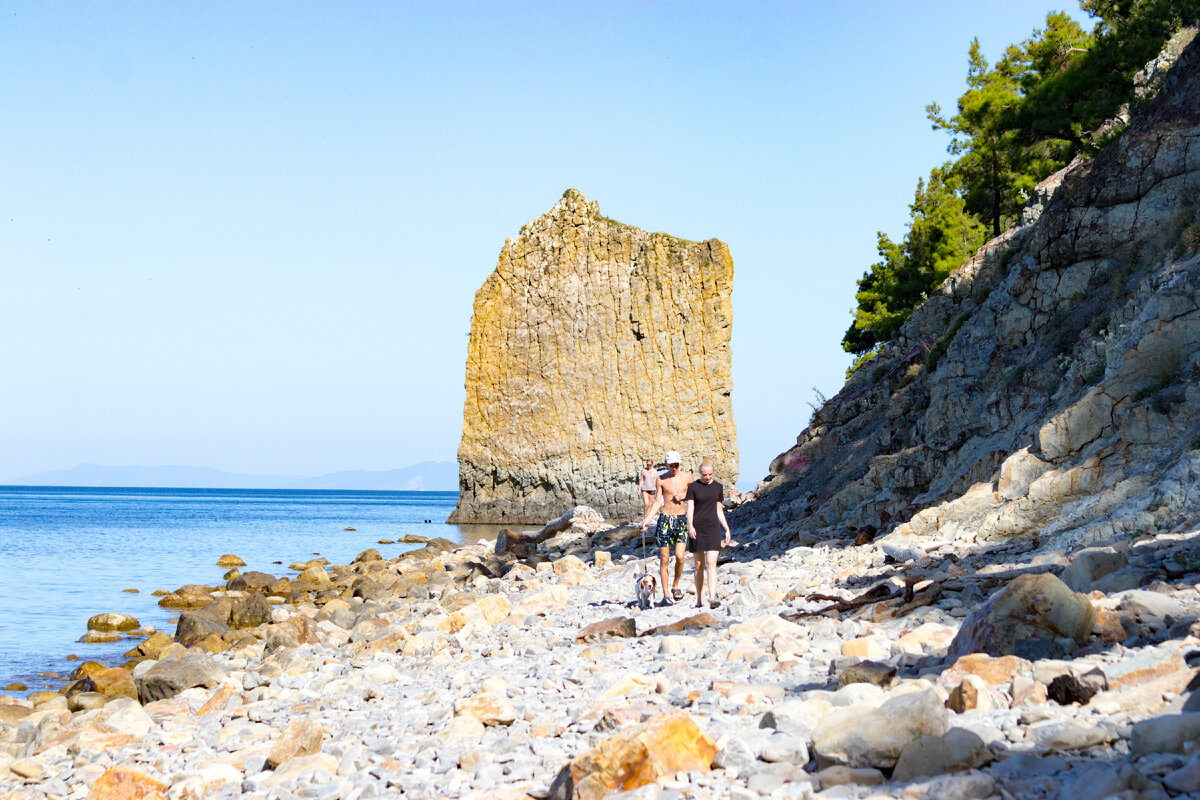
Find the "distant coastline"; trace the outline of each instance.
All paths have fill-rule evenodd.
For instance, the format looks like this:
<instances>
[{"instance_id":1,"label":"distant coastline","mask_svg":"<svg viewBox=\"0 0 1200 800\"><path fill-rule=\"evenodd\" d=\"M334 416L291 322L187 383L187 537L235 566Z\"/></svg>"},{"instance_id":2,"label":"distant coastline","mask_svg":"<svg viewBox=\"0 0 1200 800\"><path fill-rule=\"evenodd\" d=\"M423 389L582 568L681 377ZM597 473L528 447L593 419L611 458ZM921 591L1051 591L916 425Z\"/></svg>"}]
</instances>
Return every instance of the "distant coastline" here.
<instances>
[{"instance_id":1,"label":"distant coastline","mask_svg":"<svg viewBox=\"0 0 1200 800\"><path fill-rule=\"evenodd\" d=\"M458 466L455 460L423 462L399 469L379 471L361 470L341 471L313 477L293 475L261 475L226 472L208 467L180 466L114 466L82 464L70 469L47 471L35 475L2 480L0 484L12 486L35 486L129 488L183 488L337 490L386 491L424 491L437 492L458 490Z\"/></svg>"}]
</instances>

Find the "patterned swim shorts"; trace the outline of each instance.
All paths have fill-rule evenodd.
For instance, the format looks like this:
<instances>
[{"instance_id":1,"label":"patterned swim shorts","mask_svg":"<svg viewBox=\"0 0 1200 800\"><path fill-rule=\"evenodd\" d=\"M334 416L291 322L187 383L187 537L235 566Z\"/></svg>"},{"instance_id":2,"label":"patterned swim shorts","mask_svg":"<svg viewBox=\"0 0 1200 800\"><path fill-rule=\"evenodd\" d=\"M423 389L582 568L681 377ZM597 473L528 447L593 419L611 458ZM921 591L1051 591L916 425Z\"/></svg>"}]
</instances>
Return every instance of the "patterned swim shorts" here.
<instances>
[{"instance_id":1,"label":"patterned swim shorts","mask_svg":"<svg viewBox=\"0 0 1200 800\"><path fill-rule=\"evenodd\" d=\"M672 516L661 514L658 519L655 531L655 542L658 547L670 547L675 544L684 541L687 537L687 525L686 514Z\"/></svg>"}]
</instances>

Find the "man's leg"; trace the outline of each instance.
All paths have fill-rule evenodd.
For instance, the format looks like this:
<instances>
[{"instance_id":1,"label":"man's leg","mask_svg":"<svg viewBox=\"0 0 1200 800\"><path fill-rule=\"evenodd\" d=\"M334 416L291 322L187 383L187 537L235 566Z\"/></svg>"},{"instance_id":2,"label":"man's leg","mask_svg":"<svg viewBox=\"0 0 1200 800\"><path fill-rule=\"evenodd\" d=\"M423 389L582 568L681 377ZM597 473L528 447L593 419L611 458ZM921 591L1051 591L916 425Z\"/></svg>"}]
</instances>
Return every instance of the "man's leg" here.
<instances>
[{"instance_id":1,"label":"man's leg","mask_svg":"<svg viewBox=\"0 0 1200 800\"><path fill-rule=\"evenodd\" d=\"M703 552L707 563L707 573L709 589L709 596L711 602L717 600L716 587L717 579L716 581L717 560L719 551L713 550Z\"/></svg>"},{"instance_id":2,"label":"man's leg","mask_svg":"<svg viewBox=\"0 0 1200 800\"><path fill-rule=\"evenodd\" d=\"M660 584L664 600L671 602L668 585L669 575L668 566L670 549L666 546L659 547L660 559Z\"/></svg>"},{"instance_id":3,"label":"man's leg","mask_svg":"<svg viewBox=\"0 0 1200 800\"><path fill-rule=\"evenodd\" d=\"M686 557L686 545L684 541L680 541L675 544L675 559L674 580L672 585L672 589L678 589L683 571L684 561ZM685 532L685 540L687 536Z\"/></svg>"}]
</instances>

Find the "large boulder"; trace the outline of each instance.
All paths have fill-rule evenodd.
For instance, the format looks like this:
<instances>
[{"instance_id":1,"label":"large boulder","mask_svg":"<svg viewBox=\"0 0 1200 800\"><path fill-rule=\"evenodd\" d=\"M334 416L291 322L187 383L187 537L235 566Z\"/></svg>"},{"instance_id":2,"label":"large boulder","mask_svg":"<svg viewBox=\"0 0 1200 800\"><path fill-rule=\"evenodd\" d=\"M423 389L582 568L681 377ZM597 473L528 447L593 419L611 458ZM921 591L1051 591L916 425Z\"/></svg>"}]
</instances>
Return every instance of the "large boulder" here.
<instances>
[{"instance_id":1,"label":"large boulder","mask_svg":"<svg viewBox=\"0 0 1200 800\"><path fill-rule=\"evenodd\" d=\"M197 585L185 585L160 598L158 605L167 608L198 608L208 605L213 601L213 597L205 587Z\"/></svg>"},{"instance_id":2,"label":"large boulder","mask_svg":"<svg viewBox=\"0 0 1200 800\"><path fill-rule=\"evenodd\" d=\"M229 612L228 625L234 629L252 628L271 621L272 606L264 599L262 594L256 592L234 602L233 607Z\"/></svg>"},{"instance_id":3,"label":"large boulder","mask_svg":"<svg viewBox=\"0 0 1200 800\"><path fill-rule=\"evenodd\" d=\"M981 738L973 732L962 728L952 728L941 736L922 736L911 743L903 750L897 762L892 776L894 780L907 782L919 777L938 775L981 767L991 762L993 757Z\"/></svg>"},{"instance_id":4,"label":"large boulder","mask_svg":"<svg viewBox=\"0 0 1200 800\"><path fill-rule=\"evenodd\" d=\"M890 698L880 705L861 704L835 710L824 717L812 733L812 745L819 764L826 766L836 764L852 767L873 767L883 769L893 767L906 747L922 736L942 736L949 728L949 713L935 689L926 688L906 692Z\"/></svg>"},{"instance_id":5,"label":"large boulder","mask_svg":"<svg viewBox=\"0 0 1200 800\"><path fill-rule=\"evenodd\" d=\"M953 656L975 653L986 653L993 656L1015 655L1032 660L1059 657L1070 654L1076 646L1087 642L1096 618L1096 610L1084 595L1074 592L1061 580L1050 574L1020 575L1007 586L994 594L966 619L949 647L949 654Z\"/></svg>"},{"instance_id":6,"label":"large boulder","mask_svg":"<svg viewBox=\"0 0 1200 800\"><path fill-rule=\"evenodd\" d=\"M640 724L628 727L567 763L559 772L550 788L549 800L599 800L612 791L630 791L681 771L710 770L717 751L714 741L705 734L685 712L677 711L654 716Z\"/></svg>"},{"instance_id":7,"label":"large boulder","mask_svg":"<svg viewBox=\"0 0 1200 800\"><path fill-rule=\"evenodd\" d=\"M143 704L158 700L172 697L187 689L199 686L211 688L225 679L225 674L217 663L208 653L196 648L190 648L173 657L162 660L152 666L137 681L139 699Z\"/></svg>"},{"instance_id":8,"label":"large boulder","mask_svg":"<svg viewBox=\"0 0 1200 800\"><path fill-rule=\"evenodd\" d=\"M88 631L117 632L131 631L140 627L140 623L135 617L125 614L109 612L90 617L87 624Z\"/></svg>"},{"instance_id":9,"label":"large boulder","mask_svg":"<svg viewBox=\"0 0 1200 800\"><path fill-rule=\"evenodd\" d=\"M276 582L276 578L268 573L256 571L249 571L235 576L228 582L227 587L230 591L259 592L264 592Z\"/></svg>"},{"instance_id":10,"label":"large boulder","mask_svg":"<svg viewBox=\"0 0 1200 800\"><path fill-rule=\"evenodd\" d=\"M1061 580L1074 591L1085 592L1091 591L1096 582L1101 578L1129 566L1126 554L1111 547L1097 547L1082 550L1075 554L1071 562L1062 573Z\"/></svg>"},{"instance_id":11,"label":"large boulder","mask_svg":"<svg viewBox=\"0 0 1200 800\"><path fill-rule=\"evenodd\" d=\"M174 641L186 646L190 646L204 639L211 634L221 635L229 631L230 627L225 619L199 611L185 611L180 614L176 629Z\"/></svg>"}]
</instances>

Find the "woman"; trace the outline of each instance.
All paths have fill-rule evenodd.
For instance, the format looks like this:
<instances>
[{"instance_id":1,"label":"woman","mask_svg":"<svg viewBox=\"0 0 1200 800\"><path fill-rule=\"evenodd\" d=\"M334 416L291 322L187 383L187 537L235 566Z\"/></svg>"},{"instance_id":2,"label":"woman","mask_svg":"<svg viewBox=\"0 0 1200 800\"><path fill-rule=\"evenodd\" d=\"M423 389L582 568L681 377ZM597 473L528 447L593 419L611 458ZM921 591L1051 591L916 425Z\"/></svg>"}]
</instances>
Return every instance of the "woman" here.
<instances>
[{"instance_id":1,"label":"woman","mask_svg":"<svg viewBox=\"0 0 1200 800\"><path fill-rule=\"evenodd\" d=\"M695 568L696 607L703 607L703 589L707 573L709 604L715 610L720 604L716 594L716 571L719 552L723 545L728 545L731 537L723 506L724 488L721 483L714 480L714 468L709 458L704 458L700 468L700 479L689 484L686 493L688 533L693 543ZM721 535L722 528L724 532L723 541Z\"/></svg>"},{"instance_id":2,"label":"woman","mask_svg":"<svg viewBox=\"0 0 1200 800\"><path fill-rule=\"evenodd\" d=\"M643 518L648 517L651 507L654 502L657 490L657 480L659 476L657 471L653 466L653 461L650 459L646 459L644 468L640 474L640 493L644 503L643 514Z\"/></svg>"}]
</instances>

